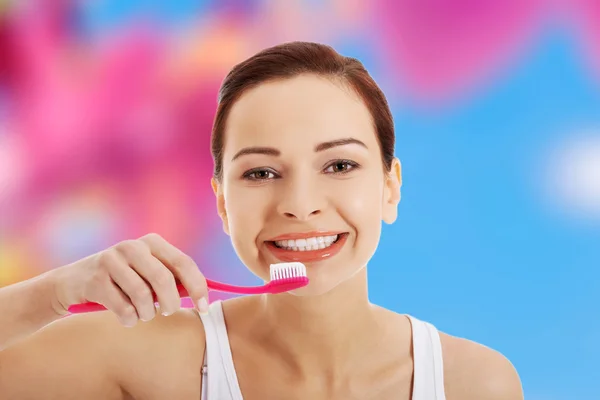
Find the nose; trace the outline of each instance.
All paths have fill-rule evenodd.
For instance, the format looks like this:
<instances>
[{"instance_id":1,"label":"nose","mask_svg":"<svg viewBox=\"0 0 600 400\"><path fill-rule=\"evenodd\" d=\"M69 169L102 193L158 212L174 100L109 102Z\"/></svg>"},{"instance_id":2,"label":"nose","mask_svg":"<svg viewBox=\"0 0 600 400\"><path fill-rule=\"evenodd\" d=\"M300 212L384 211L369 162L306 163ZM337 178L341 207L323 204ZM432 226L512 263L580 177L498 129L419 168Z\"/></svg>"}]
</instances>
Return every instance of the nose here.
<instances>
[{"instance_id":1,"label":"nose","mask_svg":"<svg viewBox=\"0 0 600 400\"><path fill-rule=\"evenodd\" d=\"M288 219L303 221L309 220L322 213L325 206L325 192L309 179L305 178L291 179L289 177L287 183L281 189L282 191L280 200L277 208L280 215Z\"/></svg>"}]
</instances>

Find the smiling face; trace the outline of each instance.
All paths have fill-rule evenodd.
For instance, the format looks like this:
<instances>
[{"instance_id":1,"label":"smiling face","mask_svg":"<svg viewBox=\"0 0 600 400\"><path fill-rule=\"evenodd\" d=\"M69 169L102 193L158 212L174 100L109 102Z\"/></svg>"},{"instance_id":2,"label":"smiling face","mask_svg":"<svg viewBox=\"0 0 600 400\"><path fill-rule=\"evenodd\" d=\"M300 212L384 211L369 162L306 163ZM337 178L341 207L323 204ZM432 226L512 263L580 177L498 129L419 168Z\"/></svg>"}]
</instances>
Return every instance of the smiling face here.
<instances>
[{"instance_id":1,"label":"smiling face","mask_svg":"<svg viewBox=\"0 0 600 400\"><path fill-rule=\"evenodd\" d=\"M223 175L221 183L213 182L219 211L223 221L225 232L230 235L236 252L244 264L256 275L268 281L270 264L299 260L306 265L310 285L294 292L300 295L314 295L327 292L365 267L377 248L381 231L381 220L391 224L395 219L400 195L400 164L395 160L389 173L384 171L380 149L370 113L357 94L342 83L314 75L301 75L293 78L265 83L247 91L232 106L227 120L223 153Z\"/></svg>"}]
</instances>

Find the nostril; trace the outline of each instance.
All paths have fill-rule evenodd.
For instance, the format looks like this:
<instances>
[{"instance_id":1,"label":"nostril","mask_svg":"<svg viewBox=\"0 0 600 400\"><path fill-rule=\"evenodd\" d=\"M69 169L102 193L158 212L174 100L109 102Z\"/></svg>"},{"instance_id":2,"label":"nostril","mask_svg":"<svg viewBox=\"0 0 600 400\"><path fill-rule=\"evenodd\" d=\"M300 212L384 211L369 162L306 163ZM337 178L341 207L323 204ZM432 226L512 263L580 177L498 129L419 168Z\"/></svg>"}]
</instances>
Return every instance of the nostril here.
<instances>
[{"instance_id":1,"label":"nostril","mask_svg":"<svg viewBox=\"0 0 600 400\"><path fill-rule=\"evenodd\" d=\"M303 219L314 216L318 215L322 212L320 210L316 210L311 212L305 217L300 217L297 215L293 213L288 212L284 212L283 214L286 218Z\"/></svg>"}]
</instances>

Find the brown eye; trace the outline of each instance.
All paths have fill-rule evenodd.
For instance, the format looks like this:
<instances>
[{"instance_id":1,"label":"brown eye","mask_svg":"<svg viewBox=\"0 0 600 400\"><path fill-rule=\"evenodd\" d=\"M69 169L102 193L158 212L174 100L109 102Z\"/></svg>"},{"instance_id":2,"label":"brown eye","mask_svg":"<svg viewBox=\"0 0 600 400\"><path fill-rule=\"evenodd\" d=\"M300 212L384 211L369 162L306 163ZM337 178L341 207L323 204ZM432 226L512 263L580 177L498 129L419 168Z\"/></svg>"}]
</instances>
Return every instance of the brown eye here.
<instances>
[{"instance_id":1,"label":"brown eye","mask_svg":"<svg viewBox=\"0 0 600 400\"><path fill-rule=\"evenodd\" d=\"M252 173L252 178L257 179L265 179L269 178L269 174L271 174L267 171L261 170L263 171L257 171Z\"/></svg>"},{"instance_id":2,"label":"brown eye","mask_svg":"<svg viewBox=\"0 0 600 400\"><path fill-rule=\"evenodd\" d=\"M338 174L343 174L349 172L354 168L358 167L358 164L352 161L346 160L337 160L327 165L329 166L325 169L325 173Z\"/></svg>"},{"instance_id":3,"label":"brown eye","mask_svg":"<svg viewBox=\"0 0 600 400\"><path fill-rule=\"evenodd\" d=\"M259 169L255 170L252 170L245 173L243 177L248 180L255 181L267 180L272 179L276 177L274 173L273 172L266 169Z\"/></svg>"},{"instance_id":4,"label":"brown eye","mask_svg":"<svg viewBox=\"0 0 600 400\"><path fill-rule=\"evenodd\" d=\"M333 165L332 164L333 172L343 172L348 170L349 169L349 165L346 163L341 162Z\"/></svg>"}]
</instances>

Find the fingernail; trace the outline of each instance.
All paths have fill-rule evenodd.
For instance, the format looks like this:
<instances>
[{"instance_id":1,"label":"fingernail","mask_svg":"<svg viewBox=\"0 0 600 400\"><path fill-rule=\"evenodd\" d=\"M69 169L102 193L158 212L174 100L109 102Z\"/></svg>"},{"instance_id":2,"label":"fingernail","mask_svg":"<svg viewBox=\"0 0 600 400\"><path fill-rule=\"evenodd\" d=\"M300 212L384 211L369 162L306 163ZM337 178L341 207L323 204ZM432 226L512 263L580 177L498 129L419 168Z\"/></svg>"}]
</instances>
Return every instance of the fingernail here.
<instances>
[{"instance_id":1,"label":"fingernail","mask_svg":"<svg viewBox=\"0 0 600 400\"><path fill-rule=\"evenodd\" d=\"M208 303L206 297L202 297L198 302L197 304L199 313L203 315L209 314L208 313Z\"/></svg>"},{"instance_id":2,"label":"fingernail","mask_svg":"<svg viewBox=\"0 0 600 400\"><path fill-rule=\"evenodd\" d=\"M161 315L166 317L167 316L171 315L173 313L171 313L166 310L161 309L160 305L155 305L156 309L156 312L160 312Z\"/></svg>"}]
</instances>

